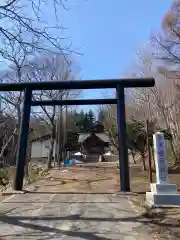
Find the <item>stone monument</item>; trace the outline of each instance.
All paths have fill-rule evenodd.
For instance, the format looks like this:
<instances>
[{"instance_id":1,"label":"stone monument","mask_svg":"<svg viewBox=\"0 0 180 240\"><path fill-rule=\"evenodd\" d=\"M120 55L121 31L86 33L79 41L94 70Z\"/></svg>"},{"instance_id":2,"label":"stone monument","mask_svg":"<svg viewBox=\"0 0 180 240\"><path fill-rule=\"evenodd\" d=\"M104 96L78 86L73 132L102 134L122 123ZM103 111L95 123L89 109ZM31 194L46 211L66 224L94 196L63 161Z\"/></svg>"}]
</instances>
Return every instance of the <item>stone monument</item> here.
<instances>
[{"instance_id":1,"label":"stone monument","mask_svg":"<svg viewBox=\"0 0 180 240\"><path fill-rule=\"evenodd\" d=\"M180 206L180 196L177 192L176 184L169 184L168 181L168 164L166 156L165 143L164 134L160 132L158 132L153 135L154 151L155 162L156 174L156 183L152 183L150 186L151 188L151 192L146 192L146 200L148 205L153 206Z\"/></svg>"}]
</instances>

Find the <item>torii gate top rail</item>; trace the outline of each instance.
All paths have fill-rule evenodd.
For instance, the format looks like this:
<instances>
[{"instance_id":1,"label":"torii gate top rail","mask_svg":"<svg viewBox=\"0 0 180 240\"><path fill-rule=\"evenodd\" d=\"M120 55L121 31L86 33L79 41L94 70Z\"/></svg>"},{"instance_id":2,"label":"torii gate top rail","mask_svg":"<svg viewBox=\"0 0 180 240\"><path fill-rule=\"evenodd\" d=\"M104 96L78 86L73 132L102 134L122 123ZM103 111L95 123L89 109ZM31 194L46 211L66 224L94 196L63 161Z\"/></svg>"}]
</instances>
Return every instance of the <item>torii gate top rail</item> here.
<instances>
[{"instance_id":1,"label":"torii gate top rail","mask_svg":"<svg viewBox=\"0 0 180 240\"><path fill-rule=\"evenodd\" d=\"M95 80L90 80L60 81L54 81L36 82L32 82L22 83L24 82L18 83L1 83L0 86L0 91L22 91L28 88L28 89L35 90L46 90L67 89L99 89L106 88L104 89L111 88L116 88L118 84L119 86L124 88L143 87L153 87L155 82L153 78L139 78L135 79L115 79Z\"/></svg>"},{"instance_id":2,"label":"torii gate top rail","mask_svg":"<svg viewBox=\"0 0 180 240\"><path fill-rule=\"evenodd\" d=\"M26 151L29 125L31 106L46 105L77 105L104 104L117 104L117 115L118 137L119 155L120 177L121 191L130 191L129 169L128 160L128 153L126 133L125 106L125 99L124 88L128 88L153 87L155 84L155 80L152 78L138 78L136 79L117 79L95 80L71 81L60 81L56 82L52 81L44 82L13 83L4 83L0 84L0 91L24 91L24 95L22 112L18 151L17 156L17 166L15 179L14 186L15 190L22 190L23 184L24 172L24 168L26 160ZM108 88L116 88L116 99L97 99L65 100L50 100L32 101L32 90L62 90L85 89L106 89Z\"/></svg>"}]
</instances>

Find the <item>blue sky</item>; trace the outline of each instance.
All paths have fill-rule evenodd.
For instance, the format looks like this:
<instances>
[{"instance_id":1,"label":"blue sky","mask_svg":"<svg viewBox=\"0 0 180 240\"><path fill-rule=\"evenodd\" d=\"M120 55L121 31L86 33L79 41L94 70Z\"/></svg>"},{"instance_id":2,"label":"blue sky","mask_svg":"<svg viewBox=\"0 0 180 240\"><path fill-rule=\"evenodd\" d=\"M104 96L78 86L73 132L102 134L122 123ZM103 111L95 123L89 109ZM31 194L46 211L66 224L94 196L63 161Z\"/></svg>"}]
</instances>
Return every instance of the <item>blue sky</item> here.
<instances>
[{"instance_id":1,"label":"blue sky","mask_svg":"<svg viewBox=\"0 0 180 240\"><path fill-rule=\"evenodd\" d=\"M125 69L133 62L138 46L146 42L150 34L153 30L157 30L160 26L163 14L168 10L172 2L171 0L126 0L89 0L85 1L79 0L78 4L73 4L73 0L69 5L70 9L67 11L63 11L61 18L65 27L67 27L66 35L72 40L72 48L82 53L84 56L75 56L76 59L81 69L80 73L81 79L92 79L115 78L119 78ZM88 98L93 98L105 96L107 94L98 91L90 90L83 93L83 97Z\"/></svg>"}]
</instances>

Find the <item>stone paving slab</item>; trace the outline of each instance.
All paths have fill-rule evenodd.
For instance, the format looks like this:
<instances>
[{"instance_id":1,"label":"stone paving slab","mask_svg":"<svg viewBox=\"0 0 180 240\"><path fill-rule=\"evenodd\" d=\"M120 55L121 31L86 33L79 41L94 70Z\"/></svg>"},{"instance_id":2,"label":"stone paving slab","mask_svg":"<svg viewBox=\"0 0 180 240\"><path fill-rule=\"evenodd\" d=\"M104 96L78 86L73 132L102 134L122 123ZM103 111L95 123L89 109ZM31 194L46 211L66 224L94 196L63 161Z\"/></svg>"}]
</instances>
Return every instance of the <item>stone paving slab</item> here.
<instances>
[{"instance_id":1,"label":"stone paving slab","mask_svg":"<svg viewBox=\"0 0 180 240\"><path fill-rule=\"evenodd\" d=\"M127 196L123 195L101 194L55 194L51 193L45 194L36 192L38 193L28 193L21 195L12 196L0 204L0 239L7 240L19 240L23 239L32 240L50 239L55 240L81 240L85 239L90 240L125 240L140 240L144 239L148 240L152 239L145 230L140 220L133 211L130 204L129 204Z\"/></svg>"}]
</instances>

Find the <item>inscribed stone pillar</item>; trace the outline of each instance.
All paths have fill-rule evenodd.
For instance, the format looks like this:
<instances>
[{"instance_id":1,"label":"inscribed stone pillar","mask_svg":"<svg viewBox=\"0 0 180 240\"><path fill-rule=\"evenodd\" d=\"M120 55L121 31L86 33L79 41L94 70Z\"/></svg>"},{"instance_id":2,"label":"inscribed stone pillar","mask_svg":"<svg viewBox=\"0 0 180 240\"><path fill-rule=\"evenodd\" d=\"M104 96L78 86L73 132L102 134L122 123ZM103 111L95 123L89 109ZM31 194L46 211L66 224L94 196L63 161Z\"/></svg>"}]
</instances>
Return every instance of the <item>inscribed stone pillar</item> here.
<instances>
[{"instance_id":1,"label":"inscribed stone pillar","mask_svg":"<svg viewBox=\"0 0 180 240\"><path fill-rule=\"evenodd\" d=\"M153 135L154 149L155 162L156 172L156 178L157 184L168 184L168 164L166 156L165 143L164 134L160 132L158 132Z\"/></svg>"}]
</instances>

